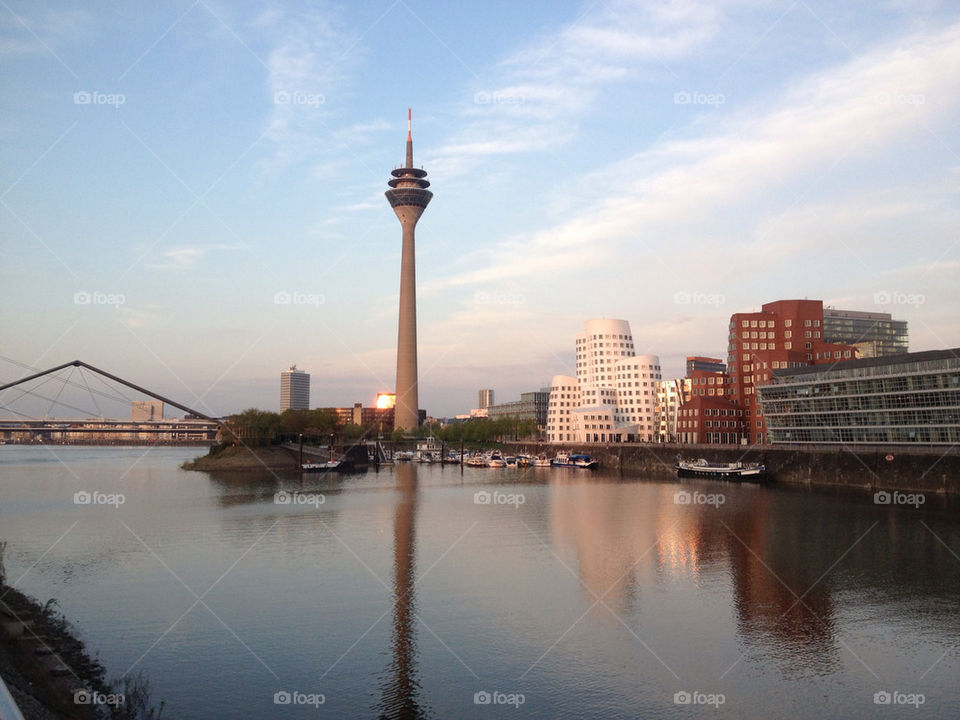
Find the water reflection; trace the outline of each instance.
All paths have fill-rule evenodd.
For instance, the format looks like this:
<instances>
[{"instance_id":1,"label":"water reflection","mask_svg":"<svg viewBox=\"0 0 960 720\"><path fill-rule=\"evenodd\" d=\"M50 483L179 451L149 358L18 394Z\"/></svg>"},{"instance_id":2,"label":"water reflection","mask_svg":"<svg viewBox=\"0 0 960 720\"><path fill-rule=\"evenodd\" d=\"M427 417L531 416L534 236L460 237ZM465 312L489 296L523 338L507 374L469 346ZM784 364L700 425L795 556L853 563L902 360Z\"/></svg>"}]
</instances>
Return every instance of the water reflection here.
<instances>
[{"instance_id":1,"label":"water reflection","mask_svg":"<svg viewBox=\"0 0 960 720\"><path fill-rule=\"evenodd\" d=\"M417 650L415 628L416 621L414 588L415 576L417 485L417 466L412 463L400 463L394 468L399 494L394 515L394 590L393 623L391 639L392 663L381 676L381 699L376 709L379 717L403 720L432 717L429 710L421 706L421 687L417 671Z\"/></svg>"},{"instance_id":2,"label":"water reflection","mask_svg":"<svg viewBox=\"0 0 960 720\"><path fill-rule=\"evenodd\" d=\"M833 673L839 664L834 595L835 577L825 571L872 523L868 509L858 519L838 512L825 511L822 500L811 501L787 496L762 489L715 485L695 488L701 492L726 492L724 506L676 504L672 495L680 489L675 484L607 486L601 493L595 483L570 486L555 484L550 515L558 543L570 547L576 556L584 603L590 605L597 596L617 612L642 611L641 589L672 584L690 579L705 591L731 592L739 634L748 651L768 653L784 675Z\"/></svg>"}]
</instances>

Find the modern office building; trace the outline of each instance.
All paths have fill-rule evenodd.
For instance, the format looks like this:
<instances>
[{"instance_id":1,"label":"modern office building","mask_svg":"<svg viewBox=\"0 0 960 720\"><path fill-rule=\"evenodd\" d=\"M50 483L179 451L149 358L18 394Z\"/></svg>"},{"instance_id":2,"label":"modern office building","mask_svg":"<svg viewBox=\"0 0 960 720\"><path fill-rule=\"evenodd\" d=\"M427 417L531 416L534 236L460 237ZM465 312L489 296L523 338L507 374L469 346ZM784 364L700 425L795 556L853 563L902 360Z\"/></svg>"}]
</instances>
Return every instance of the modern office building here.
<instances>
[{"instance_id":1,"label":"modern office building","mask_svg":"<svg viewBox=\"0 0 960 720\"><path fill-rule=\"evenodd\" d=\"M281 373L281 383L280 402L281 412L290 409L309 409L310 401L310 375L292 365L289 369Z\"/></svg>"},{"instance_id":2,"label":"modern office building","mask_svg":"<svg viewBox=\"0 0 960 720\"><path fill-rule=\"evenodd\" d=\"M493 420L509 417L516 417L522 420L534 420L540 431L546 431L550 392L550 388L543 388L538 391L533 391L520 394L520 400L512 402L489 406L487 416Z\"/></svg>"},{"instance_id":3,"label":"modern office building","mask_svg":"<svg viewBox=\"0 0 960 720\"><path fill-rule=\"evenodd\" d=\"M782 300L762 305L760 312L733 314L730 319L727 370L730 399L742 410L743 430L742 442L761 444L765 441L766 429L761 406L756 400L756 388L768 382L775 370L854 359L856 350L849 345L828 342L824 337L822 300Z\"/></svg>"},{"instance_id":4,"label":"modern office building","mask_svg":"<svg viewBox=\"0 0 960 720\"><path fill-rule=\"evenodd\" d=\"M483 409L488 408L494 405L494 389L482 389L478 391L478 408Z\"/></svg>"},{"instance_id":5,"label":"modern office building","mask_svg":"<svg viewBox=\"0 0 960 720\"><path fill-rule=\"evenodd\" d=\"M636 356L629 323L625 320L596 319L585 322L585 331L576 338L577 378L559 375L552 380L547 417L547 440L553 442L605 442L654 441L656 437L656 382L662 379L659 357L651 355Z\"/></svg>"},{"instance_id":6,"label":"modern office building","mask_svg":"<svg viewBox=\"0 0 960 720\"><path fill-rule=\"evenodd\" d=\"M782 443L955 445L960 443L960 348L946 350L901 354L808 367L799 367L774 370L770 383L759 388L758 395L771 442Z\"/></svg>"},{"instance_id":7,"label":"modern office building","mask_svg":"<svg viewBox=\"0 0 960 720\"><path fill-rule=\"evenodd\" d=\"M411 430L419 426L417 350L416 274L415 265L415 226L434 195L428 189L430 182L426 180L427 171L413 167L412 124L412 113L408 109L408 131L405 166L392 170L392 178L387 182L391 189L384 192L402 227L402 241L397 356L395 423L396 429Z\"/></svg>"},{"instance_id":8,"label":"modern office building","mask_svg":"<svg viewBox=\"0 0 960 720\"><path fill-rule=\"evenodd\" d=\"M858 346L865 344L861 357L884 357L890 355L907 353L909 349L907 321L893 320L890 313L882 313L844 310L827 307L823 309L823 337L826 342L831 343Z\"/></svg>"},{"instance_id":9,"label":"modern office building","mask_svg":"<svg viewBox=\"0 0 960 720\"><path fill-rule=\"evenodd\" d=\"M164 417L164 403L161 401L132 401L131 404L130 418L131 422L148 422L162 420Z\"/></svg>"},{"instance_id":10,"label":"modern office building","mask_svg":"<svg viewBox=\"0 0 960 720\"><path fill-rule=\"evenodd\" d=\"M661 380L656 383L655 425L657 430L656 441L661 442L679 442L678 426L679 412L683 404L690 400L691 381L689 377L667 380Z\"/></svg>"}]
</instances>

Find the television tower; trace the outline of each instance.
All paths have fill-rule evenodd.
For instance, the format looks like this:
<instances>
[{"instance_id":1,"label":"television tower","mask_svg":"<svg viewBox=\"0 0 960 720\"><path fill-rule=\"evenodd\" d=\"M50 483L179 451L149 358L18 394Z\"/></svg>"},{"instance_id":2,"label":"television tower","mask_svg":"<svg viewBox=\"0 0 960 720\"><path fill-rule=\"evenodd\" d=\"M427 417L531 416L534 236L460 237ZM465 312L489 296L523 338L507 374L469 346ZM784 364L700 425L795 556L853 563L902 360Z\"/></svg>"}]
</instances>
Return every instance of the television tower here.
<instances>
[{"instance_id":1,"label":"television tower","mask_svg":"<svg viewBox=\"0 0 960 720\"><path fill-rule=\"evenodd\" d=\"M385 194L402 226L402 249L397 354L396 395L394 428L404 430L415 429L419 426L417 351L415 241L415 226L434 194L427 190L431 183L425 179L427 175L426 170L413 168L412 123L412 111L408 108L408 131L405 166L392 170L392 178L388 182L390 189Z\"/></svg>"}]
</instances>

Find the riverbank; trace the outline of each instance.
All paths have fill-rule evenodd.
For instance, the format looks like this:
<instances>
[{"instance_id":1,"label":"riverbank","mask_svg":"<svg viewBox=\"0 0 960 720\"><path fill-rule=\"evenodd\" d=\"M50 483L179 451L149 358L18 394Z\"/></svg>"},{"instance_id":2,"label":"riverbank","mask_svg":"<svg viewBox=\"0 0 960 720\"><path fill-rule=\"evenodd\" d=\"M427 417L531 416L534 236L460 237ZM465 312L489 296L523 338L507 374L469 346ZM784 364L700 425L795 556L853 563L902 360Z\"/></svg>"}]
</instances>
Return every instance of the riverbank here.
<instances>
[{"instance_id":1,"label":"riverbank","mask_svg":"<svg viewBox=\"0 0 960 720\"><path fill-rule=\"evenodd\" d=\"M217 471L297 470L297 455L291 451L281 447L271 446L250 448L242 445L236 446L213 446L207 454L181 464L183 470Z\"/></svg>"},{"instance_id":2,"label":"riverbank","mask_svg":"<svg viewBox=\"0 0 960 720\"><path fill-rule=\"evenodd\" d=\"M44 604L7 584L3 564L3 554L7 544L0 541L0 674L25 720L95 720L108 717L114 720L156 719L162 715L164 703L158 708L150 707L150 692L148 682L138 673L112 683L107 681L105 667L92 657L72 626L59 610L58 603L53 598Z\"/></svg>"},{"instance_id":3,"label":"riverbank","mask_svg":"<svg viewBox=\"0 0 960 720\"><path fill-rule=\"evenodd\" d=\"M74 703L74 692L87 688L107 695L103 667L87 655L81 642L72 634L66 621L54 612L55 605L43 606L33 598L5 585L0 585L3 599L0 605L0 674L26 719L56 720L70 718L98 718L92 706Z\"/></svg>"},{"instance_id":4,"label":"riverbank","mask_svg":"<svg viewBox=\"0 0 960 720\"><path fill-rule=\"evenodd\" d=\"M777 482L813 486L838 486L874 490L895 490L950 494L960 494L960 447L861 446L790 446L758 445L748 446L656 444L576 445L566 444L510 442L511 450L535 455L543 453L552 458L559 450L586 453L599 460L602 467L654 475L675 474L675 464L678 455L688 459L706 458L718 462L757 462L765 465L772 479Z\"/></svg>"}]
</instances>

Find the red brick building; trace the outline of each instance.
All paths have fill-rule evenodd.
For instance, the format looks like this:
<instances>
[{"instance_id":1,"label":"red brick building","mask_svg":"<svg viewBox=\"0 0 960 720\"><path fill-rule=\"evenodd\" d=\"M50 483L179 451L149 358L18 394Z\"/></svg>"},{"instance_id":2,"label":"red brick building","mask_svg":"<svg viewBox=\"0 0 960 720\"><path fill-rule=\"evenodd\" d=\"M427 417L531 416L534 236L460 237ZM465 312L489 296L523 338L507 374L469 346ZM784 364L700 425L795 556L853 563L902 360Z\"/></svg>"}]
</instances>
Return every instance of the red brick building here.
<instances>
[{"instance_id":1,"label":"red brick building","mask_svg":"<svg viewBox=\"0 0 960 720\"><path fill-rule=\"evenodd\" d=\"M733 402L728 374L723 368L723 361L717 358L687 357L688 376L690 380L690 396L685 399L679 411L678 424L678 435L681 443L724 444L738 444L743 433L744 412L742 408Z\"/></svg>"},{"instance_id":2,"label":"red brick building","mask_svg":"<svg viewBox=\"0 0 960 720\"><path fill-rule=\"evenodd\" d=\"M726 389L733 404L742 410L743 435L748 443L764 443L766 428L756 397L755 388L769 381L773 370L777 369L828 363L857 358L855 348L848 345L826 343L823 339L823 306L821 300L782 300L763 305L759 313L736 313L730 318Z\"/></svg>"}]
</instances>

